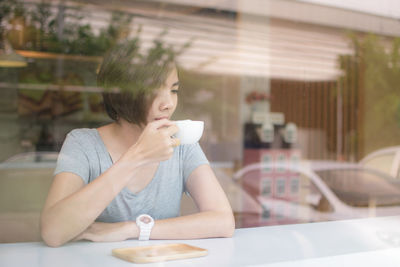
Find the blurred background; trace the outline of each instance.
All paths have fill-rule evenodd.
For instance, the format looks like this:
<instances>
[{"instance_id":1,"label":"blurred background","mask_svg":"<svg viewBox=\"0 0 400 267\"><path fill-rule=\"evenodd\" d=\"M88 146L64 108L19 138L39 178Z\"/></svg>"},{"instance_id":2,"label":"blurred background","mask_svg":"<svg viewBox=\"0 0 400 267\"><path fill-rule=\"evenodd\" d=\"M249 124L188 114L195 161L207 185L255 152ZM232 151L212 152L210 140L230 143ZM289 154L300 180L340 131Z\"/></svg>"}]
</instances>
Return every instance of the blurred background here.
<instances>
[{"instance_id":1,"label":"blurred background","mask_svg":"<svg viewBox=\"0 0 400 267\"><path fill-rule=\"evenodd\" d=\"M183 0L148 1L95 0L83 1L5 0L0 3L0 242L39 241L39 214L52 180L58 153L68 131L77 128L95 128L110 122L104 111L101 94L103 89L96 86L96 75L105 53L121 40L139 38L143 54L156 44L180 50L178 58L180 85L179 105L173 119L205 120L205 131L200 143L230 200L235 216L237 228L296 223L304 223L376 216L399 215L400 208L400 2L393 0L370 1L310 0L215 0L205 1ZM183 197L182 214L196 213L196 207L188 196Z\"/></svg>"}]
</instances>

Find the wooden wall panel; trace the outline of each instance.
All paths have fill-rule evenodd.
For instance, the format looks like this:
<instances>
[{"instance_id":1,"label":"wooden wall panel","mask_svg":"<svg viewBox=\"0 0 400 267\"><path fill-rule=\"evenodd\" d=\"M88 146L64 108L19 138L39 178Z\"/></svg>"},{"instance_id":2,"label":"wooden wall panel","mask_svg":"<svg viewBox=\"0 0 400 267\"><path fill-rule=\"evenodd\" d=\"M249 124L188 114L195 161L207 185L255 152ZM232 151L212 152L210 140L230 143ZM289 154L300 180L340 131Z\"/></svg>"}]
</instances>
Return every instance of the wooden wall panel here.
<instances>
[{"instance_id":1,"label":"wooden wall panel","mask_svg":"<svg viewBox=\"0 0 400 267\"><path fill-rule=\"evenodd\" d=\"M358 131L359 127L357 118L359 111L358 86L354 80L347 79L338 82L334 81L313 82L278 80L271 80L271 112L284 112L286 122L294 122L298 128L308 130L307 145L304 157L310 159L327 159L353 161L358 160L358 151L360 148L357 141ZM338 97L341 97L342 103L342 110L338 113ZM338 93L338 86L342 86L342 93ZM340 134L338 137L337 127L341 128ZM338 121L338 114L341 115ZM352 68L349 64L347 67Z\"/></svg>"}]
</instances>

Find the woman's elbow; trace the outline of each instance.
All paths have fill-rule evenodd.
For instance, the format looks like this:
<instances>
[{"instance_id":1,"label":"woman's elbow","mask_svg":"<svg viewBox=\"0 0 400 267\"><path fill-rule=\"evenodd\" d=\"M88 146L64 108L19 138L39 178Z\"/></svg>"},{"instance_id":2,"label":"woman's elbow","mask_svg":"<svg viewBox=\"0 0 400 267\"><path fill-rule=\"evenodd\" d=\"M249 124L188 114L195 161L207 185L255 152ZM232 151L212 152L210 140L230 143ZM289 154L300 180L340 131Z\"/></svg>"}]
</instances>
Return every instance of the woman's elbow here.
<instances>
[{"instance_id":1,"label":"woman's elbow","mask_svg":"<svg viewBox=\"0 0 400 267\"><path fill-rule=\"evenodd\" d=\"M58 238L42 229L41 233L41 237L45 244L50 247L59 247L63 245L65 243Z\"/></svg>"},{"instance_id":2,"label":"woman's elbow","mask_svg":"<svg viewBox=\"0 0 400 267\"><path fill-rule=\"evenodd\" d=\"M59 234L59 230L56 230L55 227L53 227L47 223L43 222L41 219L40 230L41 237L45 244L50 247L58 247L62 246L66 242L62 240L61 236Z\"/></svg>"},{"instance_id":3,"label":"woman's elbow","mask_svg":"<svg viewBox=\"0 0 400 267\"><path fill-rule=\"evenodd\" d=\"M50 247L58 247L62 246L65 242L62 241L60 237L55 234L53 230L49 229L47 228L49 227L41 227L41 237L45 244Z\"/></svg>"},{"instance_id":4,"label":"woman's elbow","mask_svg":"<svg viewBox=\"0 0 400 267\"><path fill-rule=\"evenodd\" d=\"M224 220L224 225L222 231L222 237L230 238L231 237L234 235L235 227L235 220L232 212L227 212L229 213L223 213L223 218L224 216L223 222Z\"/></svg>"},{"instance_id":5,"label":"woman's elbow","mask_svg":"<svg viewBox=\"0 0 400 267\"><path fill-rule=\"evenodd\" d=\"M50 247L55 248L62 246L64 244L61 242L59 242L55 240L49 239L45 239L43 240L46 245Z\"/></svg>"}]
</instances>

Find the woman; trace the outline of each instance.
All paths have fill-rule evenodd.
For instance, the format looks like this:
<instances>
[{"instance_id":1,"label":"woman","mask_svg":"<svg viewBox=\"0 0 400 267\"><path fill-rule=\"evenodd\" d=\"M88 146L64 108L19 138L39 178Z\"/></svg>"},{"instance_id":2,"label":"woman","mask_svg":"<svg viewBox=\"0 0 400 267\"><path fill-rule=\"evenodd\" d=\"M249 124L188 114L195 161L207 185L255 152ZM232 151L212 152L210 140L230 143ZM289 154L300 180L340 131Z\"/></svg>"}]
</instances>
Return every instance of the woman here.
<instances>
[{"instance_id":1,"label":"woman","mask_svg":"<svg viewBox=\"0 0 400 267\"><path fill-rule=\"evenodd\" d=\"M104 101L107 113L114 122L96 129L76 129L69 133L60 152L54 179L41 215L41 228L42 238L48 246L56 247L72 240L111 241L120 241L139 237L144 240L150 239L184 239L218 237L232 237L234 230L234 221L230 205L198 143L191 145L179 145L179 139L171 138L179 129L170 119L177 107L179 86L176 67L171 62L172 57L160 55L156 58L149 56L145 62L137 62L134 58L137 54L137 47L133 43L117 47L104 60L98 76L98 84L106 88L120 87L121 93L108 92L103 94ZM199 209L198 213L179 217L180 200L183 192L190 194Z\"/></svg>"}]
</instances>

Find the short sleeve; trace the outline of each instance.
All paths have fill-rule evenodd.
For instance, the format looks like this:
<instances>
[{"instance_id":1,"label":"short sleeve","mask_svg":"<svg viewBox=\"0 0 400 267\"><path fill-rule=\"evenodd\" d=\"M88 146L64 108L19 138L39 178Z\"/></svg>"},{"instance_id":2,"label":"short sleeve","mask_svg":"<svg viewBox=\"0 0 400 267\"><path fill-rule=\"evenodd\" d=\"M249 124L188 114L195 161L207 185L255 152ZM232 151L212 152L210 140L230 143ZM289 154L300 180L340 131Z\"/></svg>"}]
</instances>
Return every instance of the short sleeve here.
<instances>
[{"instance_id":1,"label":"short sleeve","mask_svg":"<svg viewBox=\"0 0 400 267\"><path fill-rule=\"evenodd\" d=\"M54 175L64 172L70 172L75 174L81 177L85 184L87 184L89 180L90 172L89 161L86 153L83 147L80 143L78 138L74 134L72 131L67 136L64 142L58 157L57 164L56 168L54 172Z\"/></svg>"},{"instance_id":2,"label":"short sleeve","mask_svg":"<svg viewBox=\"0 0 400 267\"><path fill-rule=\"evenodd\" d=\"M200 143L196 143L194 144L186 145L182 145L183 149L183 158L182 156L183 162L182 161L183 169L183 176L185 187L186 189L186 184L187 180L191 174L195 169L201 165L208 164L209 164L209 162L199 144Z\"/></svg>"}]
</instances>

